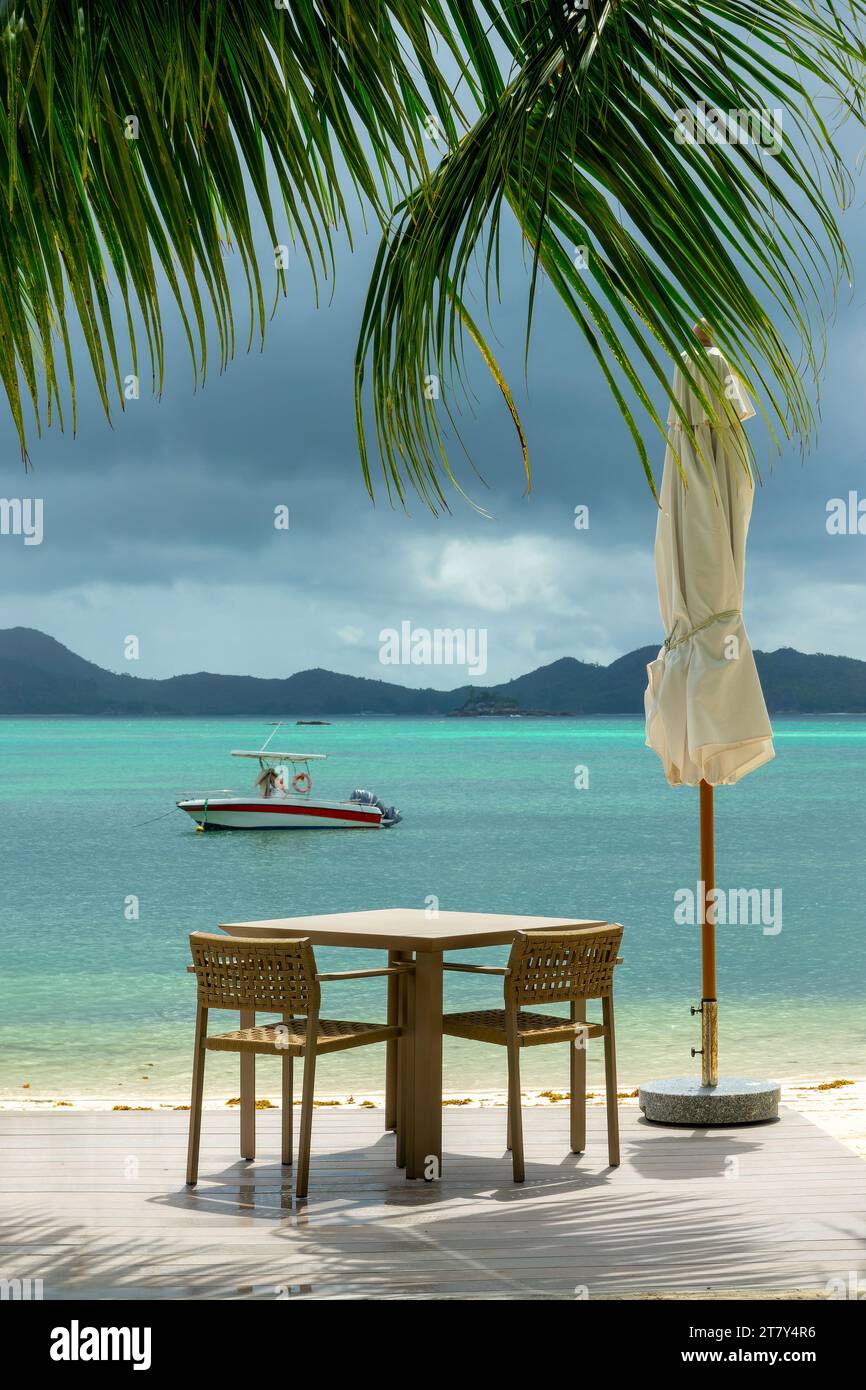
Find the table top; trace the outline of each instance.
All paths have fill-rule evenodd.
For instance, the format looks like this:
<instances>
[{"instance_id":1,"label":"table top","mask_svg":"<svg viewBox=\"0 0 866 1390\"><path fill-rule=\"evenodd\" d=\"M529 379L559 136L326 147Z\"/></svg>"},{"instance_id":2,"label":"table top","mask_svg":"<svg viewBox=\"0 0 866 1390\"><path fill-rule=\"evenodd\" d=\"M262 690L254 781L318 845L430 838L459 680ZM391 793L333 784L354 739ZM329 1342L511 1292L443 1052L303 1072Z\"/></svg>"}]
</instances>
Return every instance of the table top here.
<instances>
[{"instance_id":1,"label":"table top","mask_svg":"<svg viewBox=\"0 0 866 1390\"><path fill-rule=\"evenodd\" d=\"M232 936L264 939L270 937L307 937L315 945L430 952L509 944L518 932L534 928L559 929L577 927L602 927L608 924L603 920L451 911L440 911L433 917L424 909L400 907L353 912L222 923L220 929Z\"/></svg>"}]
</instances>

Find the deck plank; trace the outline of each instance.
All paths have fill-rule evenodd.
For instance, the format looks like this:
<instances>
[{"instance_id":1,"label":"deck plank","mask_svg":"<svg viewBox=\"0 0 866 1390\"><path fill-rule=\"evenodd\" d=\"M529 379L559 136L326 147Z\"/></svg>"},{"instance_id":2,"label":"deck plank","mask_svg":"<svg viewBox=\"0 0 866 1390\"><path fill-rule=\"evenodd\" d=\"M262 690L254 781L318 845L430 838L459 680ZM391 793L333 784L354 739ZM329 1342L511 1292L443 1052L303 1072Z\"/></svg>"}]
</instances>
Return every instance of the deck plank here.
<instances>
[{"instance_id":1,"label":"deck plank","mask_svg":"<svg viewBox=\"0 0 866 1390\"><path fill-rule=\"evenodd\" d=\"M445 1169L441 1183L407 1182L394 1165L393 1136L382 1133L382 1112L321 1109L316 1113L309 1202L294 1204L290 1171L279 1166L279 1112L258 1113L258 1160L239 1159L237 1114L205 1112L199 1186L191 1192L182 1184L187 1115L182 1112L0 1113L0 1267L6 1278L42 1278L46 1298L581 1298L642 1291L816 1289L866 1269L866 1163L803 1117L785 1109L777 1125L685 1132L648 1125L634 1109L622 1114L622 1167L607 1167L603 1111L589 1110L587 1153L569 1154L567 1108L553 1107L526 1111L527 1183L512 1186L501 1109L444 1111Z\"/></svg>"}]
</instances>

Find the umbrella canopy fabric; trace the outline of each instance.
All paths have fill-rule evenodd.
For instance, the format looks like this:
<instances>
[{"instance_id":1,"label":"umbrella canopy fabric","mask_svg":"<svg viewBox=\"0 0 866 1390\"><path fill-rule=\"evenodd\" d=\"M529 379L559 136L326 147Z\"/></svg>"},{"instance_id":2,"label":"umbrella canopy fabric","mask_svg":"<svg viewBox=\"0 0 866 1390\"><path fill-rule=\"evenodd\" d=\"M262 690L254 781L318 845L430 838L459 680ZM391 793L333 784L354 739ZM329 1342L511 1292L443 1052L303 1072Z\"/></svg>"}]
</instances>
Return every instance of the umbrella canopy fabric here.
<instances>
[{"instance_id":1,"label":"umbrella canopy fabric","mask_svg":"<svg viewBox=\"0 0 866 1390\"><path fill-rule=\"evenodd\" d=\"M678 365L674 379L674 393L693 429L699 446L696 451L672 405L668 420L669 434L678 451L667 445L655 547L659 603L666 639L658 657L649 666L645 699L647 743L660 757L671 785L730 784L773 758L772 730L742 614L746 544L755 487L742 424L756 413L721 352L713 346L707 352L717 380L706 379L691 361L688 368L707 399L720 400L723 423L711 423L704 406Z\"/></svg>"}]
</instances>

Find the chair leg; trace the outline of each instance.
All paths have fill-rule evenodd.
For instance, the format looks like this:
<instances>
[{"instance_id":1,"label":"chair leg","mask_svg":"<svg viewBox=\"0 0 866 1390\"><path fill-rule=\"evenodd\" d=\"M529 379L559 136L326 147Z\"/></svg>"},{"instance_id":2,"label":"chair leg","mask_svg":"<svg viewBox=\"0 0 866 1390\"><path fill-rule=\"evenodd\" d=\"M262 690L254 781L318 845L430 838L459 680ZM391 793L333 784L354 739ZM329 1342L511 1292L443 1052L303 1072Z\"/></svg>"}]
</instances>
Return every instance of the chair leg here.
<instances>
[{"instance_id":1,"label":"chair leg","mask_svg":"<svg viewBox=\"0 0 866 1390\"><path fill-rule=\"evenodd\" d=\"M406 1134L407 1130L406 1117L406 1101L405 1086L401 1078L396 1087L395 1166L399 1168L406 1168ZM401 1038L397 1042L399 1054L403 1051L403 1042ZM402 1063L398 1061L398 1070Z\"/></svg>"},{"instance_id":2,"label":"chair leg","mask_svg":"<svg viewBox=\"0 0 866 1390\"><path fill-rule=\"evenodd\" d=\"M586 1038L574 1039L570 1045L570 1148L573 1153L583 1153L586 1147ZM585 1001L577 1000L572 1001L570 1010L572 1021L585 1021L586 1014Z\"/></svg>"},{"instance_id":3,"label":"chair leg","mask_svg":"<svg viewBox=\"0 0 866 1390\"><path fill-rule=\"evenodd\" d=\"M513 1034L509 1037L507 1046L508 1062L508 1135L512 1156L513 1178L516 1183L523 1183L525 1176L519 1059L519 1040Z\"/></svg>"},{"instance_id":4,"label":"chair leg","mask_svg":"<svg viewBox=\"0 0 866 1390\"><path fill-rule=\"evenodd\" d=\"M386 1131L397 1131L399 1110L398 1081L398 1069L399 1039L390 1039L386 1044L386 1065L384 1126ZM399 976L389 976L387 982L387 1009L386 1020L389 1026L396 1026L399 1022L401 1010L400 990L401 980ZM388 966L394 966L400 957L399 953L390 950L388 954Z\"/></svg>"},{"instance_id":5,"label":"chair leg","mask_svg":"<svg viewBox=\"0 0 866 1390\"><path fill-rule=\"evenodd\" d=\"M295 1194L296 1198L307 1198L308 1186L316 1059L315 1047L309 1046L305 1049L300 1129L298 1152L298 1164L296 1172Z\"/></svg>"},{"instance_id":6,"label":"chair leg","mask_svg":"<svg viewBox=\"0 0 866 1390\"><path fill-rule=\"evenodd\" d=\"M256 1054L252 1052L241 1052L239 1056L240 1090L240 1156L248 1161L254 1161L256 1154ZM241 1029L254 1027L256 1022L256 1014L254 1010L239 1010L239 1025Z\"/></svg>"},{"instance_id":7,"label":"chair leg","mask_svg":"<svg viewBox=\"0 0 866 1390\"><path fill-rule=\"evenodd\" d=\"M396 1042L397 1052L396 1079L396 1126L395 1163L398 1168L406 1168L408 1148L413 1142L413 1125L412 1104L414 1092L413 1063L414 1031L414 977L411 972L397 978L399 989L398 1000L399 1004L398 1021L402 1031ZM412 959L409 953L397 953L400 960Z\"/></svg>"},{"instance_id":8,"label":"chair leg","mask_svg":"<svg viewBox=\"0 0 866 1390\"><path fill-rule=\"evenodd\" d=\"M606 1103L609 1164L617 1167L620 1163L615 1034L613 1003L612 997L603 998L603 1021L605 1029L604 1040Z\"/></svg>"},{"instance_id":9,"label":"chair leg","mask_svg":"<svg viewBox=\"0 0 866 1390\"><path fill-rule=\"evenodd\" d=\"M197 1183L198 1173L206 1050L205 1045L208 1010L200 1005L197 1008L189 1127L186 1181L188 1186L193 1186Z\"/></svg>"},{"instance_id":10,"label":"chair leg","mask_svg":"<svg viewBox=\"0 0 866 1390\"><path fill-rule=\"evenodd\" d=\"M293 1161L293 1056L289 1054L282 1058L281 1117L281 1164L286 1165L291 1165Z\"/></svg>"},{"instance_id":11,"label":"chair leg","mask_svg":"<svg viewBox=\"0 0 866 1390\"><path fill-rule=\"evenodd\" d=\"M396 1137L396 1167L405 1169L414 1144L414 1095L416 1091L416 1080L414 1076L414 1035L416 1031L416 978L412 971L400 976L400 1026L403 1030L398 1039L398 1133ZM400 960L411 960L411 955L408 951L400 953Z\"/></svg>"}]
</instances>

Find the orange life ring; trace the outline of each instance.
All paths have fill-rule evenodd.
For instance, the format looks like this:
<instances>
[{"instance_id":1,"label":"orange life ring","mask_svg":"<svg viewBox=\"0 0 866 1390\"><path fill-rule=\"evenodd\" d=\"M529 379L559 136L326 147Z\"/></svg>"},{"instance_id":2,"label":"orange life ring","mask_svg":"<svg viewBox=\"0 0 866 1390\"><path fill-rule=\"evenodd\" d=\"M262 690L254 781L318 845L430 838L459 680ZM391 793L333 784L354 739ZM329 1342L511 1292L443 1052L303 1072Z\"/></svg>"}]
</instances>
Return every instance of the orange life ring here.
<instances>
[{"instance_id":1,"label":"orange life ring","mask_svg":"<svg viewBox=\"0 0 866 1390\"><path fill-rule=\"evenodd\" d=\"M293 789L298 792L306 792L310 790L312 784L310 775L305 771L301 771L293 776L291 784Z\"/></svg>"}]
</instances>

